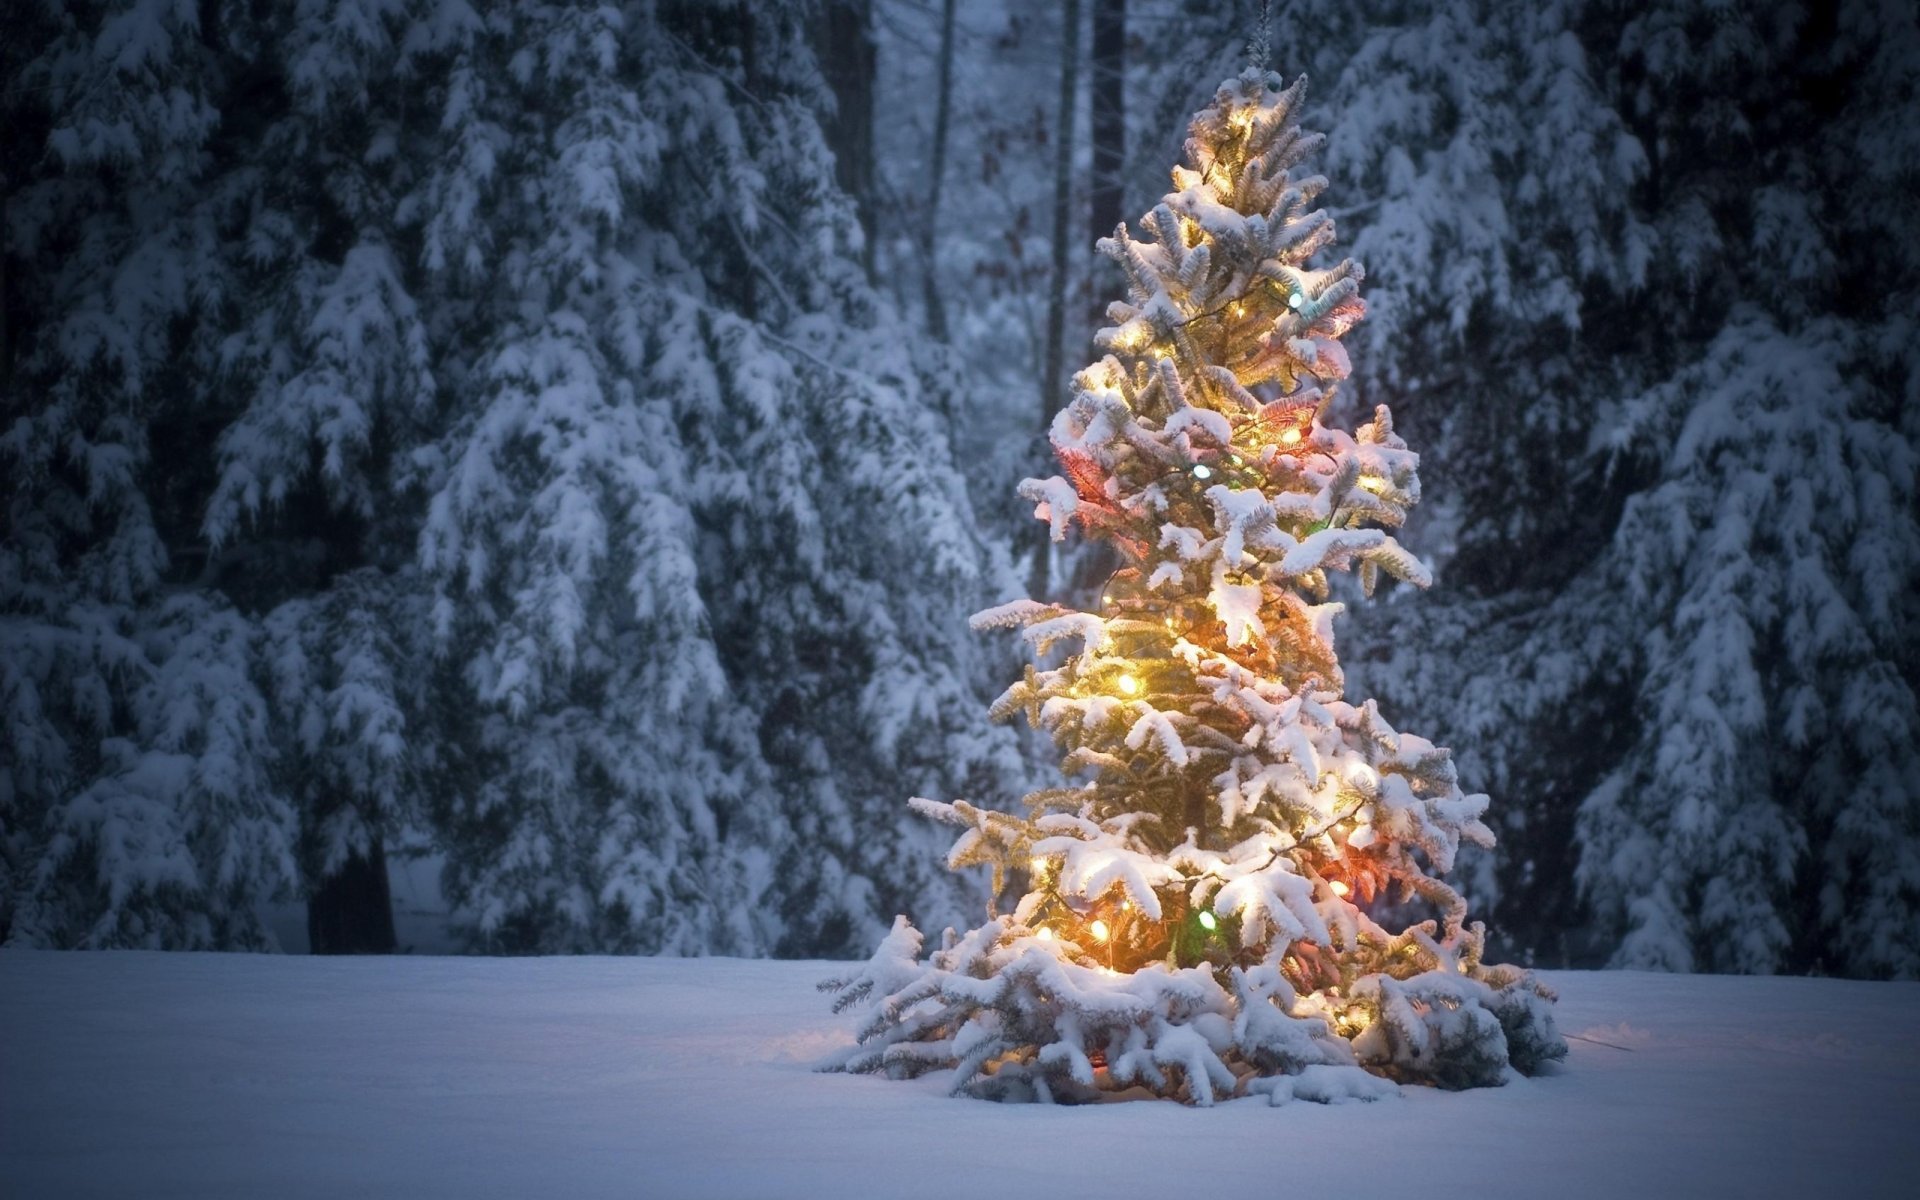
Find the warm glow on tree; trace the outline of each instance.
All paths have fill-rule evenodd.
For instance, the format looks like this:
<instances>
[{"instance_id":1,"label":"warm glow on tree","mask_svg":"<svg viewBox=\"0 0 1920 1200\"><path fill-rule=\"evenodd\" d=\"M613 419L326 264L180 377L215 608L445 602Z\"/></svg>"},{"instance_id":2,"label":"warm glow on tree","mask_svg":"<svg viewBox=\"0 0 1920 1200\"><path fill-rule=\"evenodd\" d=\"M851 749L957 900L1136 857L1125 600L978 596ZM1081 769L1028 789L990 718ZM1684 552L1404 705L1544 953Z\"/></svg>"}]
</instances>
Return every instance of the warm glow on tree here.
<instances>
[{"instance_id":1,"label":"warm glow on tree","mask_svg":"<svg viewBox=\"0 0 1920 1200\"><path fill-rule=\"evenodd\" d=\"M1122 227L1099 247L1124 269L1128 291L1095 339L1105 356L1080 372L1050 434L1063 474L1021 485L1057 541L1075 526L1119 552L1096 614L1025 599L977 615L976 627L1020 627L1034 654L1060 665L1031 669L996 702L996 717L1022 716L1056 741L1068 781L1029 796L1029 817L918 799L919 810L963 828L948 865L1007 867L1043 857L1016 905L919 964L919 934L901 921L866 972L844 982L843 1003L886 997L848 1068L904 1072L957 1064L956 1085L988 1094L1040 1096L1135 1083L1198 1102L1317 1064L1460 1087L1491 1083L1565 1053L1552 1024L1549 994L1519 969L1482 963L1482 931L1444 881L1462 842L1491 846L1483 796L1462 793L1448 752L1388 724L1372 701L1347 702L1333 640L1332 572L1353 570L1369 595L1382 573L1425 587L1427 570L1390 535L1420 496L1417 455L1399 438L1384 404L1352 432L1333 421L1335 389L1349 372L1340 337L1364 315L1358 263L1310 264L1334 240L1332 219L1311 205L1326 181L1292 169L1321 142L1292 123L1304 85L1253 69L1228 82L1196 117L1172 191L1141 220L1142 241ZM1413 910L1423 915L1395 933L1376 920ZM1201 1013L1224 1017L1217 1035L1199 1036Z\"/></svg>"}]
</instances>

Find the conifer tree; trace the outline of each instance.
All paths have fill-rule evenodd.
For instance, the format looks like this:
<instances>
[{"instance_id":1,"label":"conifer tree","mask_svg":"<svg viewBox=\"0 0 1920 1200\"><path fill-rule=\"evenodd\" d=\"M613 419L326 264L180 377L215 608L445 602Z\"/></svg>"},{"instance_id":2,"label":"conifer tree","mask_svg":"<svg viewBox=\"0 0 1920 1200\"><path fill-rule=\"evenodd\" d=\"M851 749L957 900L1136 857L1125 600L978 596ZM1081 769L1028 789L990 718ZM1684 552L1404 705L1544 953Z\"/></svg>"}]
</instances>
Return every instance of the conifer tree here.
<instances>
[{"instance_id":1,"label":"conifer tree","mask_svg":"<svg viewBox=\"0 0 1920 1200\"><path fill-rule=\"evenodd\" d=\"M1305 84L1249 68L1196 115L1172 191L1141 221L1142 241L1122 226L1099 247L1123 266L1130 287L1095 340L1108 353L1079 374L1050 434L1064 475L1021 485L1057 540L1076 524L1122 557L1094 613L1025 600L977 614L975 627L1019 626L1040 662L997 701L996 716L1023 715L1062 749L1069 783L1030 795L1028 817L918 798L917 810L963 829L948 865L992 867L998 894L1011 874L1025 881L1016 905L920 961L921 935L902 918L866 967L825 985L873 1012L840 1068L908 1075L953 1066L955 1089L1004 1098L1064 1099L1139 1086L1202 1105L1235 1092L1321 1099L1379 1094L1382 1077L1460 1087L1494 1084L1564 1055L1546 990L1520 969L1482 962L1483 931L1443 876L1463 842L1490 846L1485 796L1462 793L1448 751L1390 726L1373 702L1346 701L1332 631L1331 574L1352 569L1370 595L1382 572L1424 587L1427 570L1390 535L1420 496L1417 464L1383 404L1353 433L1332 424L1331 400L1349 365L1339 339L1364 314L1359 264L1309 265L1335 238L1331 217L1312 206L1326 181L1294 170L1322 141L1293 124Z\"/></svg>"}]
</instances>

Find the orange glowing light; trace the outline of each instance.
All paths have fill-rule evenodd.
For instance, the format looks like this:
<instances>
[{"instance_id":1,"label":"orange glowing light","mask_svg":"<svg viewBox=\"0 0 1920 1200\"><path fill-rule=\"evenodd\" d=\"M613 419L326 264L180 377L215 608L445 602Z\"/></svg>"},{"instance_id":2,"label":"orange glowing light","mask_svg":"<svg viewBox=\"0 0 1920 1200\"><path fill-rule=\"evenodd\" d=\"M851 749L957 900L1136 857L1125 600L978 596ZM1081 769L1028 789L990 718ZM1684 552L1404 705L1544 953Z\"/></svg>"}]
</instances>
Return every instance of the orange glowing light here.
<instances>
[{"instance_id":1,"label":"orange glowing light","mask_svg":"<svg viewBox=\"0 0 1920 1200\"><path fill-rule=\"evenodd\" d=\"M1336 896L1345 897L1350 894L1350 886L1343 881L1335 880L1330 882L1329 887Z\"/></svg>"},{"instance_id":2,"label":"orange glowing light","mask_svg":"<svg viewBox=\"0 0 1920 1200\"><path fill-rule=\"evenodd\" d=\"M1099 942L1106 942L1111 934L1105 921L1096 919L1089 927L1090 932L1095 940Z\"/></svg>"},{"instance_id":3,"label":"orange glowing light","mask_svg":"<svg viewBox=\"0 0 1920 1200\"><path fill-rule=\"evenodd\" d=\"M1279 440L1282 445L1292 446L1298 444L1302 438L1302 432L1297 428L1291 428L1282 432L1279 436Z\"/></svg>"}]
</instances>

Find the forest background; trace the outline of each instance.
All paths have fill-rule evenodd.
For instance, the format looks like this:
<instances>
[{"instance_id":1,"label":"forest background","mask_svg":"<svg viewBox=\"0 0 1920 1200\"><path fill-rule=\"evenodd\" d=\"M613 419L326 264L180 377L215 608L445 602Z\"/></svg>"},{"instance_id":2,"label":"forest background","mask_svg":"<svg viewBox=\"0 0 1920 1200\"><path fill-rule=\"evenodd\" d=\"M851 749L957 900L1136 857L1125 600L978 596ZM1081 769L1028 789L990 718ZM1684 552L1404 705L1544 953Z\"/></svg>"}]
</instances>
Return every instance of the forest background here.
<instances>
[{"instance_id":1,"label":"forest background","mask_svg":"<svg viewBox=\"0 0 1920 1200\"><path fill-rule=\"evenodd\" d=\"M0 59L0 455L6 487L0 589L0 937L15 946L861 955L901 910L927 929L973 921L986 884L943 871L943 838L905 808L909 794L1009 805L1045 770L1040 748L985 720L988 700L1018 672L1012 649L968 632L967 613L1016 595L1086 596L1104 565L1048 549L1013 484L1047 467L1042 433L1119 282L1092 244L1160 196L1190 113L1245 62L1249 6L1188 0L714 0L518 5L432 0L30 0L10 7ZM1331 210L1367 277L1344 413L1387 401L1422 459L1428 499L1403 540L1437 569L1435 587L1355 603L1342 635L1349 690L1456 752L1468 788L1491 792L1499 848L1463 862L1460 880L1503 956L1541 965L1920 975L1919 607L1920 19L1899 3L1726 6L1705 0L1275 4L1269 38L1277 70L1308 73ZM395 927L392 881L426 877L433 919Z\"/></svg>"}]
</instances>

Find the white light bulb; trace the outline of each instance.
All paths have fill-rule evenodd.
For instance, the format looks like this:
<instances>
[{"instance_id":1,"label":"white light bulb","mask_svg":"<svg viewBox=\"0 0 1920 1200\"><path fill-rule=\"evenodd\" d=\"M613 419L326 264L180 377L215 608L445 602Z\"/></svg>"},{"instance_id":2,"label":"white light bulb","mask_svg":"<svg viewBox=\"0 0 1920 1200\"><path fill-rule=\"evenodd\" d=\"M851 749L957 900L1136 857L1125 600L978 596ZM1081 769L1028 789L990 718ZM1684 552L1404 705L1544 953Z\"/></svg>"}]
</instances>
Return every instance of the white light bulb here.
<instances>
[{"instance_id":1,"label":"white light bulb","mask_svg":"<svg viewBox=\"0 0 1920 1200\"><path fill-rule=\"evenodd\" d=\"M1192 472L1193 476L1197 479L1205 480L1211 477L1213 473L1211 469L1203 464L1193 466Z\"/></svg>"}]
</instances>

